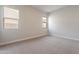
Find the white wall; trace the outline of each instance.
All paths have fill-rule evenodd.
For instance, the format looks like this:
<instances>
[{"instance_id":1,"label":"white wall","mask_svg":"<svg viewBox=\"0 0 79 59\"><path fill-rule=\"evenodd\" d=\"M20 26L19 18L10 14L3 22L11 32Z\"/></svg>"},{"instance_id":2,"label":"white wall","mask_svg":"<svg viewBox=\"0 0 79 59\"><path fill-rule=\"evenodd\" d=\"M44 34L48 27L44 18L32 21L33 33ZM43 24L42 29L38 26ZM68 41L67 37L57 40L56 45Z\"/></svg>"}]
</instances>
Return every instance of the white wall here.
<instances>
[{"instance_id":1,"label":"white wall","mask_svg":"<svg viewBox=\"0 0 79 59\"><path fill-rule=\"evenodd\" d=\"M36 36L36 35L40 35L41 33L41 35L45 34L46 35L47 34L47 30L46 29L42 29L42 25L41 27L42 23L42 16L43 16L46 14L41 12L37 10L36 10L29 6L5 6L7 7L15 9L18 9L20 13L18 14L20 14L19 18L20 16L19 23L19 29L17 30L7 30L2 28L2 35L1 33L2 37L3 38L0 38L1 39L0 42L3 43L4 43L17 40L22 39L29 37Z\"/></svg>"},{"instance_id":2,"label":"white wall","mask_svg":"<svg viewBox=\"0 0 79 59\"><path fill-rule=\"evenodd\" d=\"M67 6L67 7L60 9L50 14L49 19L49 31L51 35L54 35L62 37L74 39L78 39L79 41L79 6Z\"/></svg>"}]
</instances>

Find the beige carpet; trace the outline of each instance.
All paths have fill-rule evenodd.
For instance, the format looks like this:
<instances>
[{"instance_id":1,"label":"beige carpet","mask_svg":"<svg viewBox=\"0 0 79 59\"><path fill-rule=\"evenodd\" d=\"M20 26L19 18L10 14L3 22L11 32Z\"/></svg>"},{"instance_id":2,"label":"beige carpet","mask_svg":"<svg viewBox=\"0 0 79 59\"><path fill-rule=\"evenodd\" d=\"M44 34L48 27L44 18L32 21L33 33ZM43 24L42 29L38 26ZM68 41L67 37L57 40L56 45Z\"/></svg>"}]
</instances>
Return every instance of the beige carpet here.
<instances>
[{"instance_id":1,"label":"beige carpet","mask_svg":"<svg viewBox=\"0 0 79 59\"><path fill-rule=\"evenodd\" d=\"M14 54L15 53L19 54L23 53L28 54L66 54L79 53L79 41L71 40L72 39L67 39L56 37L51 36L53 37L49 36L46 36L48 37L43 37L35 39L27 40L22 42L11 44L6 46L0 47L0 53L6 53L10 54L8 53Z\"/></svg>"}]
</instances>

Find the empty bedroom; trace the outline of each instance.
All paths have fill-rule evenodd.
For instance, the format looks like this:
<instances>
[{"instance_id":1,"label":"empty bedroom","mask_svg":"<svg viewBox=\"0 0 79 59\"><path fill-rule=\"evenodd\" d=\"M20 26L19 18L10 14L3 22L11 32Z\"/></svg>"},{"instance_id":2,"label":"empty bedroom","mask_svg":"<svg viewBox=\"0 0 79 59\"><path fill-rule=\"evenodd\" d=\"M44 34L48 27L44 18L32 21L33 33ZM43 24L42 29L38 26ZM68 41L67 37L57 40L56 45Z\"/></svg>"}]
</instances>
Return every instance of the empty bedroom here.
<instances>
[{"instance_id":1,"label":"empty bedroom","mask_svg":"<svg viewBox=\"0 0 79 59\"><path fill-rule=\"evenodd\" d=\"M79 5L0 5L0 54L79 54Z\"/></svg>"}]
</instances>

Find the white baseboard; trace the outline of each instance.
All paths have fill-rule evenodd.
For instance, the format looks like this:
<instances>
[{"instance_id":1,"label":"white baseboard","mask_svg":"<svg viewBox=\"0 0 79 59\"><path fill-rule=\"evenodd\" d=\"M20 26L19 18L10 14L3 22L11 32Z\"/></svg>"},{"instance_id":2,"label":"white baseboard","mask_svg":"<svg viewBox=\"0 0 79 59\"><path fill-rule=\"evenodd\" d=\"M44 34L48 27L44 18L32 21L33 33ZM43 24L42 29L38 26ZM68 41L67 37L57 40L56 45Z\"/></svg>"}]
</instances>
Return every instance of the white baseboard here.
<instances>
[{"instance_id":1,"label":"white baseboard","mask_svg":"<svg viewBox=\"0 0 79 59\"><path fill-rule=\"evenodd\" d=\"M75 40L79 41L79 39L73 37L69 37L64 35L57 34L53 34L53 36L55 36L64 38L68 39Z\"/></svg>"},{"instance_id":2,"label":"white baseboard","mask_svg":"<svg viewBox=\"0 0 79 59\"><path fill-rule=\"evenodd\" d=\"M44 33L40 34L28 37L25 38L12 41L1 43L0 42L0 46L6 45L18 42L30 39L38 38L39 37L46 36L47 34L46 33L42 34Z\"/></svg>"}]
</instances>

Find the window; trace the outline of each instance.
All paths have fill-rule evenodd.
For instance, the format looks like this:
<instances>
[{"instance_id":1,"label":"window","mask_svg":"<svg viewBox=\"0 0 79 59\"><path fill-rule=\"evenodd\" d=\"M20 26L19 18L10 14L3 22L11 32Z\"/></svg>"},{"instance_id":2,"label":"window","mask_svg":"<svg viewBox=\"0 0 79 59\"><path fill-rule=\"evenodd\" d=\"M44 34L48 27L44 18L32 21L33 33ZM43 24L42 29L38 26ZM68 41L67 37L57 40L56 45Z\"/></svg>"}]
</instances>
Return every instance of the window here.
<instances>
[{"instance_id":1,"label":"window","mask_svg":"<svg viewBox=\"0 0 79 59\"><path fill-rule=\"evenodd\" d=\"M47 18L46 17L42 17L42 28L46 28L47 26Z\"/></svg>"},{"instance_id":2,"label":"window","mask_svg":"<svg viewBox=\"0 0 79 59\"><path fill-rule=\"evenodd\" d=\"M4 20L4 29L18 29L18 25L19 15L19 11L18 10L6 7L4 7L4 18L3 16Z\"/></svg>"}]
</instances>

